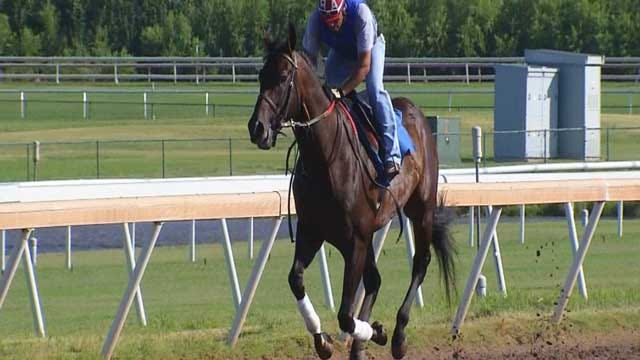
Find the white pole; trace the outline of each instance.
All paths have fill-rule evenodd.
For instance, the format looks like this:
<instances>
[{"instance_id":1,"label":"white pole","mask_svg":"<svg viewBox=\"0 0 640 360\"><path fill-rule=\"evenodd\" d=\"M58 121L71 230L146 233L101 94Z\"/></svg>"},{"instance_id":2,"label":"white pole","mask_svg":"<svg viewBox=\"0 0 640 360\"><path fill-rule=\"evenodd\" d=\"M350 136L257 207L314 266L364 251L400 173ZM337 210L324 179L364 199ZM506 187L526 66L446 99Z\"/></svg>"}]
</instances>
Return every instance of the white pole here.
<instances>
[{"instance_id":1,"label":"white pole","mask_svg":"<svg viewBox=\"0 0 640 360\"><path fill-rule=\"evenodd\" d=\"M135 256L136 246L136 224L134 221L131 225L131 241L134 254Z\"/></svg>"},{"instance_id":2,"label":"white pole","mask_svg":"<svg viewBox=\"0 0 640 360\"><path fill-rule=\"evenodd\" d=\"M479 278L482 267L486 259L491 242L493 233L494 233L502 210L500 207L496 207L492 211L487 225L486 226L473 263L470 275L469 275L461 301L458 308L452 328L452 335L458 335L470 304L473 293Z\"/></svg>"},{"instance_id":3,"label":"white pole","mask_svg":"<svg viewBox=\"0 0 640 360\"><path fill-rule=\"evenodd\" d=\"M226 219L221 219L224 236L223 245L225 257L231 289L234 304L237 312L239 310L241 300L241 296L237 274L228 229Z\"/></svg>"},{"instance_id":4,"label":"white pole","mask_svg":"<svg viewBox=\"0 0 640 360\"><path fill-rule=\"evenodd\" d=\"M623 228L624 208L624 202L620 200L617 204L617 211L618 231L618 236L621 237L623 236Z\"/></svg>"},{"instance_id":5,"label":"white pole","mask_svg":"<svg viewBox=\"0 0 640 360\"><path fill-rule=\"evenodd\" d=\"M248 247L248 253L249 259L253 259L254 255L254 218L250 217L249 222L249 226Z\"/></svg>"},{"instance_id":6,"label":"white pole","mask_svg":"<svg viewBox=\"0 0 640 360\"><path fill-rule=\"evenodd\" d=\"M83 119L87 119L88 117L88 98L87 93L85 90L83 93Z\"/></svg>"},{"instance_id":7,"label":"white pole","mask_svg":"<svg viewBox=\"0 0 640 360\"><path fill-rule=\"evenodd\" d=\"M65 255L66 265L67 269L70 270L72 269L71 250L71 226L67 226L66 247L66 257Z\"/></svg>"},{"instance_id":8,"label":"white pole","mask_svg":"<svg viewBox=\"0 0 640 360\"><path fill-rule=\"evenodd\" d=\"M2 230L1 232L0 239L0 253L1 273L5 272L6 265L5 261L6 255L6 230Z\"/></svg>"},{"instance_id":9,"label":"white pole","mask_svg":"<svg viewBox=\"0 0 640 360\"><path fill-rule=\"evenodd\" d=\"M177 84L177 68L176 64L173 65L174 79L174 83Z\"/></svg>"},{"instance_id":10,"label":"white pole","mask_svg":"<svg viewBox=\"0 0 640 360\"><path fill-rule=\"evenodd\" d=\"M124 236L123 241L123 247L125 251L125 257L129 274L133 273L136 265L135 258L134 248L132 246L131 235L130 235L128 223L123 223ZM139 286L135 289L136 293L135 295L136 301L136 307L138 319L142 326L147 326L146 312L144 306L143 299L140 287Z\"/></svg>"},{"instance_id":11,"label":"white pole","mask_svg":"<svg viewBox=\"0 0 640 360\"><path fill-rule=\"evenodd\" d=\"M319 263L321 278L323 285L324 294L325 298L325 304L335 313L335 307L332 290L331 283L328 266L326 258L326 254L324 244L320 248L318 252L319 258Z\"/></svg>"},{"instance_id":12,"label":"white pole","mask_svg":"<svg viewBox=\"0 0 640 360\"><path fill-rule=\"evenodd\" d=\"M191 233L190 258L191 262L194 263L196 260L196 219L192 220Z\"/></svg>"},{"instance_id":13,"label":"white pole","mask_svg":"<svg viewBox=\"0 0 640 360\"><path fill-rule=\"evenodd\" d=\"M520 243L523 244L525 243L525 205L523 204L521 205L520 206Z\"/></svg>"},{"instance_id":14,"label":"white pole","mask_svg":"<svg viewBox=\"0 0 640 360\"><path fill-rule=\"evenodd\" d=\"M19 265L19 261L27 245L28 238L29 238L33 229L22 229L22 237L16 244L12 250L8 262L8 269L4 272L0 281L0 310L3 305L7 295L9 288Z\"/></svg>"},{"instance_id":15,"label":"white pole","mask_svg":"<svg viewBox=\"0 0 640 360\"><path fill-rule=\"evenodd\" d=\"M24 119L25 117L26 103L26 99L24 91L21 91L20 94L20 107L21 119Z\"/></svg>"},{"instance_id":16,"label":"white pole","mask_svg":"<svg viewBox=\"0 0 640 360\"><path fill-rule=\"evenodd\" d=\"M474 232L475 222L474 218L475 214L475 207L470 205L469 210L469 228L468 232L469 236L469 245L470 247L474 247L474 237L475 233Z\"/></svg>"},{"instance_id":17,"label":"white pole","mask_svg":"<svg viewBox=\"0 0 640 360\"><path fill-rule=\"evenodd\" d=\"M147 94L145 91L143 94L143 107L144 119L146 119L148 118L147 103Z\"/></svg>"},{"instance_id":18,"label":"white pole","mask_svg":"<svg viewBox=\"0 0 640 360\"><path fill-rule=\"evenodd\" d=\"M572 250L573 257L575 258L576 254L577 254L579 245L577 235L576 227L574 219L574 215L573 206L571 203L564 203L565 211L565 215L567 219L568 225L569 237ZM585 278L582 267L582 265L579 270L578 277L578 281L580 292L583 298L587 299L588 297Z\"/></svg>"},{"instance_id":19,"label":"white pole","mask_svg":"<svg viewBox=\"0 0 640 360\"><path fill-rule=\"evenodd\" d=\"M583 209L581 212L582 217L581 218L581 222L583 227L585 227L588 225L589 217L589 210L587 209Z\"/></svg>"},{"instance_id":20,"label":"white pole","mask_svg":"<svg viewBox=\"0 0 640 360\"><path fill-rule=\"evenodd\" d=\"M412 271L413 265L413 258L415 254L415 250L413 233L412 226L410 219L403 214L402 220L403 219L405 225L404 230L404 234L410 273ZM417 292L415 300L415 304L423 309L424 305L422 290L422 286L418 286Z\"/></svg>"},{"instance_id":21,"label":"white pole","mask_svg":"<svg viewBox=\"0 0 640 360\"><path fill-rule=\"evenodd\" d=\"M587 227L584 232L578 252L574 258L563 288L560 295L555 311L552 318L552 322L558 324L561 319L571 294L575 285L576 280L578 276L579 270L584 260L594 233L598 223L605 203L603 202L597 202L594 206Z\"/></svg>"},{"instance_id":22,"label":"white pole","mask_svg":"<svg viewBox=\"0 0 640 360\"><path fill-rule=\"evenodd\" d=\"M275 221L271 235L269 239L263 242L258 259L254 265L248 282L242 295L242 302L236 312L236 315L230 332L228 338L228 344L233 348L237 342L238 338L247 315L258 285L265 267L271 250L283 219L283 217L277 217Z\"/></svg>"},{"instance_id":23,"label":"white pole","mask_svg":"<svg viewBox=\"0 0 640 360\"><path fill-rule=\"evenodd\" d=\"M162 223L155 223L155 228L152 237L142 250L137 262L134 272L130 275L128 286L122 299L117 313L108 334L102 349L102 355L106 360L112 357L117 342L134 299L135 294L136 294L145 271L162 226Z\"/></svg>"},{"instance_id":24,"label":"white pole","mask_svg":"<svg viewBox=\"0 0 640 360\"><path fill-rule=\"evenodd\" d=\"M235 83L236 81L236 71L235 64L232 64L232 82Z\"/></svg>"},{"instance_id":25,"label":"white pole","mask_svg":"<svg viewBox=\"0 0 640 360\"><path fill-rule=\"evenodd\" d=\"M469 64L465 64L466 81L467 85L468 84L470 83L469 74Z\"/></svg>"},{"instance_id":26,"label":"white pole","mask_svg":"<svg viewBox=\"0 0 640 360\"><path fill-rule=\"evenodd\" d=\"M205 94L205 113L208 117L209 113L209 94L207 91Z\"/></svg>"},{"instance_id":27,"label":"white pole","mask_svg":"<svg viewBox=\"0 0 640 360\"><path fill-rule=\"evenodd\" d=\"M407 63L407 83L410 84L411 84L411 78L410 65L411 64Z\"/></svg>"},{"instance_id":28,"label":"white pole","mask_svg":"<svg viewBox=\"0 0 640 360\"><path fill-rule=\"evenodd\" d=\"M58 64L56 64L56 84L59 84L60 82L60 65Z\"/></svg>"},{"instance_id":29,"label":"white pole","mask_svg":"<svg viewBox=\"0 0 640 360\"><path fill-rule=\"evenodd\" d=\"M505 280L504 276L504 272L502 263L500 249L497 232L495 230L492 236L492 242L494 250L494 261L496 269L497 274L498 286L501 293L505 296L507 295L507 289ZM489 216L492 211L492 207L490 204L487 209Z\"/></svg>"},{"instance_id":30,"label":"white pole","mask_svg":"<svg viewBox=\"0 0 640 360\"><path fill-rule=\"evenodd\" d=\"M38 239L34 236L32 236L29 241L31 246L32 259L34 267L35 266L37 266L37 255Z\"/></svg>"},{"instance_id":31,"label":"white pole","mask_svg":"<svg viewBox=\"0 0 640 360\"><path fill-rule=\"evenodd\" d=\"M40 297L34 268L35 264L35 255L34 253L33 262L28 246L26 246L23 253L25 274L27 282L27 287L29 291L30 303L31 305L35 331L39 336L44 338L46 336L45 325Z\"/></svg>"},{"instance_id":32,"label":"white pole","mask_svg":"<svg viewBox=\"0 0 640 360\"><path fill-rule=\"evenodd\" d=\"M116 62L114 65L114 82L116 85L119 84L118 73L118 67Z\"/></svg>"}]
</instances>

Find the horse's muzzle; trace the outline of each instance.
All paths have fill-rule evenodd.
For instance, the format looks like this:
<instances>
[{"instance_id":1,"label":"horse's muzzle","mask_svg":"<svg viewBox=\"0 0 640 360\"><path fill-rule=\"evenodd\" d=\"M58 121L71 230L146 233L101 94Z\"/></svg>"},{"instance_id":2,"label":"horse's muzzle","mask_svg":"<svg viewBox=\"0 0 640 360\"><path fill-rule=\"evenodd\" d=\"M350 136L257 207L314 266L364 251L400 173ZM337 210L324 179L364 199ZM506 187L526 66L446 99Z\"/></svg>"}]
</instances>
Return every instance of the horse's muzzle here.
<instances>
[{"instance_id":1,"label":"horse's muzzle","mask_svg":"<svg viewBox=\"0 0 640 360\"><path fill-rule=\"evenodd\" d=\"M270 128L265 126L253 115L248 125L250 136L251 142L257 145L260 149L267 150L271 148L273 144L272 137L272 133Z\"/></svg>"}]
</instances>

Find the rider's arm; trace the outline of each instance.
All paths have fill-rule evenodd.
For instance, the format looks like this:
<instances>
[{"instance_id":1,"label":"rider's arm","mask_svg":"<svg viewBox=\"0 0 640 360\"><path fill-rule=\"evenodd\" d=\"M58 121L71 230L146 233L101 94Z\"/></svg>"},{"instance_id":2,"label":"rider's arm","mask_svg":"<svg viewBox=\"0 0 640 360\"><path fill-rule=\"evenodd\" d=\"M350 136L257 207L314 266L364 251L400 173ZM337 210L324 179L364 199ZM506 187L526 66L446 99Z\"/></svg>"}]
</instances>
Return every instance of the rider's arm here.
<instances>
[{"instance_id":1,"label":"rider's arm","mask_svg":"<svg viewBox=\"0 0 640 360\"><path fill-rule=\"evenodd\" d=\"M342 90L344 94L348 94L354 90L364 80L368 74L370 69L371 59L371 51L366 51L358 54L358 62L356 68L352 74L343 86Z\"/></svg>"},{"instance_id":2,"label":"rider's arm","mask_svg":"<svg viewBox=\"0 0 640 360\"><path fill-rule=\"evenodd\" d=\"M307 54L313 65L317 67L317 62L320 49L320 20L318 11L314 11L310 17L308 21L302 44L304 52Z\"/></svg>"},{"instance_id":3,"label":"rider's arm","mask_svg":"<svg viewBox=\"0 0 640 360\"><path fill-rule=\"evenodd\" d=\"M364 81L370 70L371 60L371 52L375 42L377 29L375 20L371 11L365 3L361 3L358 7L356 21L355 20L358 60L355 69L342 88L343 93L347 94L356 89L359 84Z\"/></svg>"}]
</instances>

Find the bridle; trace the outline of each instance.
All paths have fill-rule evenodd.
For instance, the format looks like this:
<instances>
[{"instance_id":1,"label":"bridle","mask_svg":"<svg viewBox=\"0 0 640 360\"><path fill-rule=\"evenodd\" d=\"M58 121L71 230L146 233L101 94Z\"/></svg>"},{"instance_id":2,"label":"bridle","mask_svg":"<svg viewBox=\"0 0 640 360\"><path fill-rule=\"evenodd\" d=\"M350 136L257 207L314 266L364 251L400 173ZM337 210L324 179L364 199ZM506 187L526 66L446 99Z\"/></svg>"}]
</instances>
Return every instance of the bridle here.
<instances>
[{"instance_id":1,"label":"bridle","mask_svg":"<svg viewBox=\"0 0 640 360\"><path fill-rule=\"evenodd\" d=\"M308 128L322 120L332 113L335 108L336 100L332 100L328 108L320 115L314 118L311 117L305 103L302 101L302 97L296 88L296 95L298 106L304 110L308 120L304 122L296 122L291 115L286 113L291 106L292 94L296 85L296 76L298 68L295 51L291 56L285 53L280 53L277 55L281 56L291 64L293 68L289 74L287 79L288 83L287 91L284 102L281 108L279 109L273 100L261 93L258 97L258 101L264 101L276 115L276 120L275 124L280 124L281 127L302 128ZM289 117L289 119L285 121L285 117ZM279 129L275 129L274 130L279 131Z\"/></svg>"}]
</instances>

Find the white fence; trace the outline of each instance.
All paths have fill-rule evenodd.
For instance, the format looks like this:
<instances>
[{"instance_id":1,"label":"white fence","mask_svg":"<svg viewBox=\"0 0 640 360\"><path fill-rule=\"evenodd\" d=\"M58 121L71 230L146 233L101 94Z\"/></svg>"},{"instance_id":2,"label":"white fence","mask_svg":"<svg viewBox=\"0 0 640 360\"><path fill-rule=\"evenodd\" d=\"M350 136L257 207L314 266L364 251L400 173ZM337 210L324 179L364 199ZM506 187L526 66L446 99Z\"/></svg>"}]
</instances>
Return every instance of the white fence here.
<instances>
[{"instance_id":1,"label":"white fence","mask_svg":"<svg viewBox=\"0 0 640 360\"><path fill-rule=\"evenodd\" d=\"M142 110L141 115L146 119L152 117L154 105L201 107L203 115L208 116L215 113L216 107L230 107L243 108L249 111L254 108L254 104L222 104L216 101L216 96L225 95L258 95L258 88L232 89L157 89L153 88L143 89L110 89L88 88L77 89L36 88L32 89L0 89L0 95L4 94L12 96L1 100L5 103L19 103L19 116L24 119L28 117L28 104L41 102L56 103L56 100L30 100L30 95L44 94L59 95L76 95L76 100L66 98L57 102L69 104L77 104L78 108L82 108L83 119L90 118L92 104L101 104L140 105ZM390 89L391 96L423 95L440 98L437 104L433 103L427 107L449 110L472 109L481 109L492 110L495 91L491 88L481 88L477 89ZM637 113L640 106L638 99L640 95L640 90L632 88L625 89L602 89L602 94L610 96L611 100L603 102L601 108L631 114ZM200 100L178 103L172 103L153 101L149 100L150 96L164 94L200 96ZM103 100L97 102L93 101L94 95L132 95L127 102ZM486 96L486 102L472 105L465 105L460 102L472 96Z\"/></svg>"},{"instance_id":2,"label":"white fence","mask_svg":"<svg viewBox=\"0 0 640 360\"><path fill-rule=\"evenodd\" d=\"M246 58L230 57L42 57L0 57L0 81L7 80L49 81L57 83L64 81L109 81L117 84L123 81L141 81L156 82L160 81L201 83L209 81L257 81L257 74L262 65L262 59L255 57ZM497 64L512 63L523 63L524 57L486 57L484 58L386 58L385 81L421 82L436 81L459 81L468 83L473 82L492 81L494 77L493 67ZM628 57L612 57L605 60L602 78L606 81L640 81L640 58Z\"/></svg>"}]
</instances>

